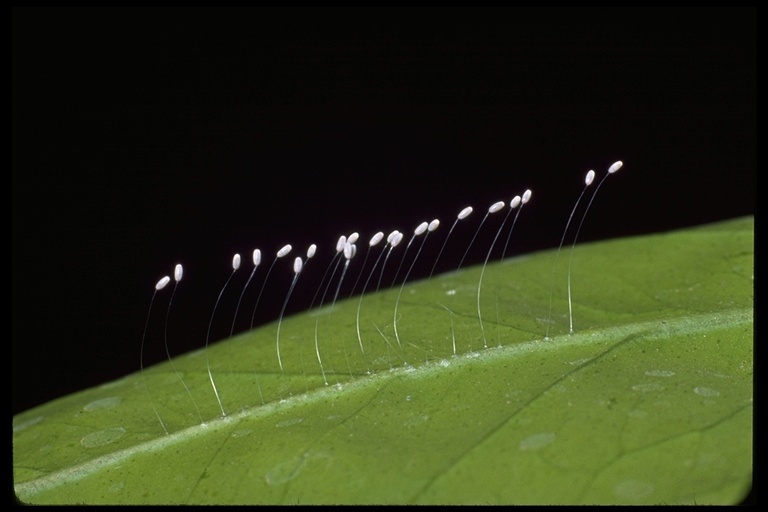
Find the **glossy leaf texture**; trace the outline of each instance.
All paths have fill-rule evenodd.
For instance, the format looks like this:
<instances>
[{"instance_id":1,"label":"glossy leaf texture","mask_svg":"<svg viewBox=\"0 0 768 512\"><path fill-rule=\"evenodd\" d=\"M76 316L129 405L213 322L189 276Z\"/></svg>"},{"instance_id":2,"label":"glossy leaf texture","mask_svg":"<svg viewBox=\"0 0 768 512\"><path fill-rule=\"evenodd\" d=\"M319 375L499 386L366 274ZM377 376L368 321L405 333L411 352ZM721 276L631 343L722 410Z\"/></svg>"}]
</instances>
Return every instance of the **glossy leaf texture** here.
<instances>
[{"instance_id":1,"label":"glossy leaf texture","mask_svg":"<svg viewBox=\"0 0 768 512\"><path fill-rule=\"evenodd\" d=\"M477 310L478 266L399 286L285 318L281 328L282 372L276 358L276 322L173 360L190 393L168 363L49 403L13 417L14 484L18 498L25 503L190 504L710 504L740 502L752 481L754 220L750 217L674 232L578 245L572 259L574 333L569 335L566 279L570 253L550 251L510 259L486 267L481 299L482 332ZM206 356L228 416L222 417L208 377ZM392 314L399 294L396 336ZM163 433L152 403L171 434Z\"/></svg>"}]
</instances>

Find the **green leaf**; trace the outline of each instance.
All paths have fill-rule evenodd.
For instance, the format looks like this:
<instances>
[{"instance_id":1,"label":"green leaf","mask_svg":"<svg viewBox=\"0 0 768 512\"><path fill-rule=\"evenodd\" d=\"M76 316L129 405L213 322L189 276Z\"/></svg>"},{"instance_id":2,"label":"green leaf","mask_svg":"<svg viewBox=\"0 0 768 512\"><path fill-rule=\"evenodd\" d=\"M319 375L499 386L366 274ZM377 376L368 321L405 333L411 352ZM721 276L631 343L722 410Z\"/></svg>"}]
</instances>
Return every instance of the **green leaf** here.
<instances>
[{"instance_id":1,"label":"green leaf","mask_svg":"<svg viewBox=\"0 0 768 512\"><path fill-rule=\"evenodd\" d=\"M397 338L392 327L399 287L285 319L280 338L283 373L276 363L276 323L174 360L191 394L168 363L43 405L14 417L13 452L15 491L22 502L34 503L448 503L620 504L735 503L749 490L752 472L754 220L746 218L692 229L578 246L573 254L572 279L574 334L568 334L566 271L570 254L551 251L512 259L486 267L481 295L482 333L477 311L478 266L404 286L398 307ZM209 380L206 355L227 416L222 418ZM318 363L314 340L317 325L319 351L328 386ZM359 306L363 355L356 332L356 314ZM164 434L153 405L171 434Z\"/></svg>"}]
</instances>

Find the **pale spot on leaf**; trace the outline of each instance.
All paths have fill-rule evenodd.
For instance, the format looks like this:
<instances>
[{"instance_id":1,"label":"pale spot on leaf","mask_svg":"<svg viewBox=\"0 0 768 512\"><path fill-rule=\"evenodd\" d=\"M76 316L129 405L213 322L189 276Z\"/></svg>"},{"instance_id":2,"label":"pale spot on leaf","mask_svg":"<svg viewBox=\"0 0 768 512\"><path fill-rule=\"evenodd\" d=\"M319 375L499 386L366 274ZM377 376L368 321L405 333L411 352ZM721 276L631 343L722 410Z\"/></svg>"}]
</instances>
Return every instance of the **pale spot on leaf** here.
<instances>
[{"instance_id":1,"label":"pale spot on leaf","mask_svg":"<svg viewBox=\"0 0 768 512\"><path fill-rule=\"evenodd\" d=\"M554 442L556 438L556 434L552 432L547 432L545 433L541 433L535 434L524 439L520 443L518 448L522 451L532 451L540 449Z\"/></svg>"},{"instance_id":2,"label":"pale spot on leaf","mask_svg":"<svg viewBox=\"0 0 768 512\"><path fill-rule=\"evenodd\" d=\"M705 387L696 387L693 391L697 394L701 396L708 397L714 397L719 396L720 393L717 390Z\"/></svg>"},{"instance_id":3,"label":"pale spot on leaf","mask_svg":"<svg viewBox=\"0 0 768 512\"><path fill-rule=\"evenodd\" d=\"M91 433L85 436L81 440L81 444L86 447L91 448L98 447L115 442L123 436L126 431L121 427L116 427Z\"/></svg>"},{"instance_id":4,"label":"pale spot on leaf","mask_svg":"<svg viewBox=\"0 0 768 512\"><path fill-rule=\"evenodd\" d=\"M633 502L638 501L652 494L654 490L654 486L651 482L636 480L625 480L614 487L613 491L616 496L622 499Z\"/></svg>"},{"instance_id":5,"label":"pale spot on leaf","mask_svg":"<svg viewBox=\"0 0 768 512\"><path fill-rule=\"evenodd\" d=\"M655 377L671 377L675 375L675 372L671 371L661 370L650 370L645 372L645 375Z\"/></svg>"},{"instance_id":6,"label":"pale spot on leaf","mask_svg":"<svg viewBox=\"0 0 768 512\"><path fill-rule=\"evenodd\" d=\"M641 392L647 392L660 391L665 388L659 383L654 382L652 383L645 383L633 385L632 388L633 390Z\"/></svg>"},{"instance_id":7,"label":"pale spot on leaf","mask_svg":"<svg viewBox=\"0 0 768 512\"><path fill-rule=\"evenodd\" d=\"M83 407L84 411L92 412L94 411L113 408L123 400L119 397L107 397L91 402Z\"/></svg>"},{"instance_id":8,"label":"pale spot on leaf","mask_svg":"<svg viewBox=\"0 0 768 512\"><path fill-rule=\"evenodd\" d=\"M44 416L38 416L22 423L13 426L13 433L19 432L25 429L38 423L43 420Z\"/></svg>"}]
</instances>

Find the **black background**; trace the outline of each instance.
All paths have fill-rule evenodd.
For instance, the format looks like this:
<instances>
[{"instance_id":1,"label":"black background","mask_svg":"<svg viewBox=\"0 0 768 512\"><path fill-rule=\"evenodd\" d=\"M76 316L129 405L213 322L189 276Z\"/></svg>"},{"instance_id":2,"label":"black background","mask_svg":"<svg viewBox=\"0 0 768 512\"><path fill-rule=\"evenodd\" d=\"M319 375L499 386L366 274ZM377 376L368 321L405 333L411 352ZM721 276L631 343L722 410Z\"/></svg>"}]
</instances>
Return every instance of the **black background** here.
<instances>
[{"instance_id":1,"label":"black background","mask_svg":"<svg viewBox=\"0 0 768 512\"><path fill-rule=\"evenodd\" d=\"M268 265L279 247L290 242L302 253L310 242L319 244L317 273L326 266L338 236L357 230L365 241L377 230L410 232L421 221L440 217L446 230L462 207L472 204L479 212L530 187L535 193L515 229L511 254L556 246L588 168L601 175L617 159L626 165L602 187L580 236L581 241L654 232L754 214L756 162L756 9L462 9L338 10L200 9L14 9L12 24L12 237L13 413L138 370L140 342L154 283L181 261L187 271L175 297L169 327L171 351L178 353L202 346L213 304L230 271L232 253L243 253L244 265L218 310L212 339L227 334L236 297L251 267L250 252L259 246ZM281 261L259 307L257 323L276 317L293 273ZM306 310L320 278L308 276L297 288L288 310ZM147 341L147 365L164 359L157 329ZM250 314L260 282L257 278L242 309ZM162 317L168 294L156 301L155 316ZM443 257L447 269L459 256Z\"/></svg>"}]
</instances>

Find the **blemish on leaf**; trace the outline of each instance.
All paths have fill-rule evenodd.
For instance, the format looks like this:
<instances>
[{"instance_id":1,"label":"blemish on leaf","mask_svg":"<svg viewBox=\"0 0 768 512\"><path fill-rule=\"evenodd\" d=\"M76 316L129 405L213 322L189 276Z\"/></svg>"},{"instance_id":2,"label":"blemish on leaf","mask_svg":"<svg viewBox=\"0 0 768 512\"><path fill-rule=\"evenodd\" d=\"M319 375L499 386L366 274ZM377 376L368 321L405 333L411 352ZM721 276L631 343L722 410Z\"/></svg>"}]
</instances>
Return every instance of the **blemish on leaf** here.
<instances>
[{"instance_id":1,"label":"blemish on leaf","mask_svg":"<svg viewBox=\"0 0 768 512\"><path fill-rule=\"evenodd\" d=\"M304 418L293 418L295 419L286 420L276 423L275 427L285 427L294 425L302 422Z\"/></svg>"},{"instance_id":2,"label":"blemish on leaf","mask_svg":"<svg viewBox=\"0 0 768 512\"><path fill-rule=\"evenodd\" d=\"M660 391L664 389L662 385L656 382L650 383L645 383L633 385L632 388L633 390L641 392L647 392Z\"/></svg>"},{"instance_id":3,"label":"blemish on leaf","mask_svg":"<svg viewBox=\"0 0 768 512\"><path fill-rule=\"evenodd\" d=\"M538 450L550 444L556 440L556 434L552 432L547 432L545 433L541 433L535 434L524 439L519 444L519 450L524 451L531 451Z\"/></svg>"},{"instance_id":4,"label":"blemish on leaf","mask_svg":"<svg viewBox=\"0 0 768 512\"><path fill-rule=\"evenodd\" d=\"M655 487L651 482L636 480L625 480L614 487L613 492L618 497L625 500L634 502L645 498L653 493Z\"/></svg>"},{"instance_id":5,"label":"blemish on leaf","mask_svg":"<svg viewBox=\"0 0 768 512\"><path fill-rule=\"evenodd\" d=\"M31 419L25 422L13 426L13 432L16 433L21 431L40 422L45 417L41 415Z\"/></svg>"},{"instance_id":6,"label":"blemish on leaf","mask_svg":"<svg viewBox=\"0 0 768 512\"><path fill-rule=\"evenodd\" d=\"M696 387L693 391L697 394L701 396L708 397L714 397L719 396L720 393L717 390L705 387Z\"/></svg>"},{"instance_id":7,"label":"blemish on leaf","mask_svg":"<svg viewBox=\"0 0 768 512\"><path fill-rule=\"evenodd\" d=\"M423 415L416 415L404 421L403 426L409 428L417 427L422 424L430 420L430 416L425 414Z\"/></svg>"},{"instance_id":8,"label":"blemish on leaf","mask_svg":"<svg viewBox=\"0 0 768 512\"><path fill-rule=\"evenodd\" d=\"M245 437L251 434L253 430L249 429L238 429L240 430L236 430L230 435L235 438L240 437Z\"/></svg>"},{"instance_id":9,"label":"blemish on leaf","mask_svg":"<svg viewBox=\"0 0 768 512\"><path fill-rule=\"evenodd\" d=\"M287 483L299 475L307 463L307 456L298 456L277 464L265 474L265 480L268 485L279 485Z\"/></svg>"},{"instance_id":10,"label":"blemish on leaf","mask_svg":"<svg viewBox=\"0 0 768 512\"><path fill-rule=\"evenodd\" d=\"M108 382L103 384L98 387L103 390L121 386L129 379L126 377L114 381Z\"/></svg>"},{"instance_id":11,"label":"blemish on leaf","mask_svg":"<svg viewBox=\"0 0 768 512\"><path fill-rule=\"evenodd\" d=\"M663 370L650 370L645 372L645 375L655 377L671 377L675 375L675 372L671 371Z\"/></svg>"},{"instance_id":12,"label":"blemish on leaf","mask_svg":"<svg viewBox=\"0 0 768 512\"><path fill-rule=\"evenodd\" d=\"M81 440L81 444L86 447L89 448L99 447L116 441L122 437L126 431L123 427L116 427L91 433L85 436Z\"/></svg>"},{"instance_id":13,"label":"blemish on leaf","mask_svg":"<svg viewBox=\"0 0 768 512\"><path fill-rule=\"evenodd\" d=\"M121 403L122 399L119 397L109 397L93 401L83 407L83 411L91 412L99 410L108 409L112 408Z\"/></svg>"}]
</instances>

